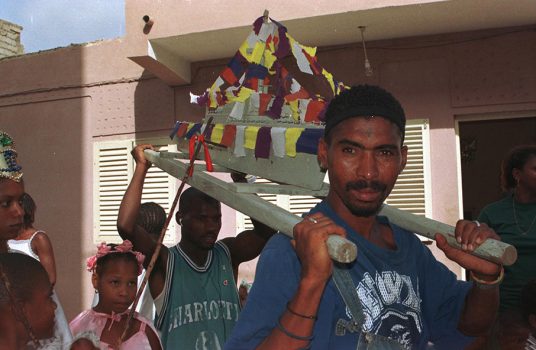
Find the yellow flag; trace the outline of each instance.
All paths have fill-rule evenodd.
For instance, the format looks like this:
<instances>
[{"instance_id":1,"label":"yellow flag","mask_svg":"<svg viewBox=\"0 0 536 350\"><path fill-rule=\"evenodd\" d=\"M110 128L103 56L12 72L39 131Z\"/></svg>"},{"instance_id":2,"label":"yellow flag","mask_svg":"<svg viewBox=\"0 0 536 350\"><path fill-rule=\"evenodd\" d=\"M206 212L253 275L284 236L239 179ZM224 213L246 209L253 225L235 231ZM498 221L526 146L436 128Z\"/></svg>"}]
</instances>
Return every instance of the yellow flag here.
<instances>
[{"instance_id":1,"label":"yellow flag","mask_svg":"<svg viewBox=\"0 0 536 350\"><path fill-rule=\"evenodd\" d=\"M302 128L287 128L285 135L285 140L286 142L285 146L286 150L286 155L290 157L295 157L296 155L296 145L297 141L301 135L301 133L305 130Z\"/></svg>"},{"instance_id":2,"label":"yellow flag","mask_svg":"<svg viewBox=\"0 0 536 350\"><path fill-rule=\"evenodd\" d=\"M258 131L259 131L260 127L254 126L249 126L245 128L245 137L244 146L245 148L254 150L255 148Z\"/></svg>"},{"instance_id":3,"label":"yellow flag","mask_svg":"<svg viewBox=\"0 0 536 350\"><path fill-rule=\"evenodd\" d=\"M224 125L225 124L215 124L215 125L212 131L211 137L211 141L215 143L220 144L223 137Z\"/></svg>"}]
</instances>

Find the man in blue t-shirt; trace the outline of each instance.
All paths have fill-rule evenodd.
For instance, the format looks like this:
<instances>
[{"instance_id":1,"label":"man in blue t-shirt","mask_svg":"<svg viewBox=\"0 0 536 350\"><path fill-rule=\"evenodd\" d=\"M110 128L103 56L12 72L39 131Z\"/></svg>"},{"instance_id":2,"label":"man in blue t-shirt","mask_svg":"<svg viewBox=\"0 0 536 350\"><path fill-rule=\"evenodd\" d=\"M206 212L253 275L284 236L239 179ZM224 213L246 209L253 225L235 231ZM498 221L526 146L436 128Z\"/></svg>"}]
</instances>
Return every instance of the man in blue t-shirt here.
<instances>
[{"instance_id":1,"label":"man in blue t-shirt","mask_svg":"<svg viewBox=\"0 0 536 350\"><path fill-rule=\"evenodd\" d=\"M294 227L294 241L278 234L269 241L259 260L255 281L244 309L224 349L356 349L356 345L382 340L387 348L427 349L432 342L438 348L446 348L465 336L475 336L487 331L495 316L498 303L498 285L502 277L502 267L469 254L487 238L500 239L493 230L477 222L459 221L456 226L456 238L462 245L462 250L451 248L440 234L436 236L437 246L452 260L471 271L476 283L457 282L456 276L434 258L414 234L392 224L384 217L376 216L407 162L407 147L403 146L405 123L404 111L398 101L387 91L375 86L359 85L345 91L331 101L326 113L325 135L319 144L318 157L321 167L329 171L330 189L327 198L313 209L307 217ZM330 234L345 236L358 246L358 259L348 266L363 322L356 325L332 278L333 264L328 254L325 242ZM386 348L375 345L369 348Z\"/></svg>"}]
</instances>

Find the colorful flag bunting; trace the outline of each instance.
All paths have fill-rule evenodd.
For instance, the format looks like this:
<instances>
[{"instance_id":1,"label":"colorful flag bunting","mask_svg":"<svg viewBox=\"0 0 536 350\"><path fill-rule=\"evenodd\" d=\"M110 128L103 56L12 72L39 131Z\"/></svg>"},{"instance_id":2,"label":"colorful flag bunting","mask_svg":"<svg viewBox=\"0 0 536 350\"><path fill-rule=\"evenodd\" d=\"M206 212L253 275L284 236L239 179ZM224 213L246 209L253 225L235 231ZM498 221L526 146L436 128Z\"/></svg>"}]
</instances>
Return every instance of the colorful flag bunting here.
<instances>
[{"instance_id":1,"label":"colorful flag bunting","mask_svg":"<svg viewBox=\"0 0 536 350\"><path fill-rule=\"evenodd\" d=\"M286 155L290 157L295 157L296 155L296 144L301 134L304 130L303 128L287 128L285 135L285 145Z\"/></svg>"},{"instance_id":2,"label":"colorful flag bunting","mask_svg":"<svg viewBox=\"0 0 536 350\"><path fill-rule=\"evenodd\" d=\"M268 159L270 154L271 136L270 127L261 127L258 131L256 140L255 149L255 158L263 158Z\"/></svg>"}]
</instances>

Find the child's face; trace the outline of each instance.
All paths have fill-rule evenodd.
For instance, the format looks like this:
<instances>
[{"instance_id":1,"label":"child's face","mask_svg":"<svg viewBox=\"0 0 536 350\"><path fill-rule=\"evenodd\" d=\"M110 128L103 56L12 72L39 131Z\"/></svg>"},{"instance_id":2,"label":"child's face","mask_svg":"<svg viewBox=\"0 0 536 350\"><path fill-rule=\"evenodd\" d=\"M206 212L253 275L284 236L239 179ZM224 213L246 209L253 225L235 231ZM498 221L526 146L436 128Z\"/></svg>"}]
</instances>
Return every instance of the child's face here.
<instances>
[{"instance_id":1,"label":"child's face","mask_svg":"<svg viewBox=\"0 0 536 350\"><path fill-rule=\"evenodd\" d=\"M24 194L24 188L23 184L7 179L0 179L0 240L7 240L16 238L22 229L23 217L24 213L21 204L22 195Z\"/></svg>"},{"instance_id":2,"label":"child's face","mask_svg":"<svg viewBox=\"0 0 536 350\"><path fill-rule=\"evenodd\" d=\"M98 290L99 296L99 302L97 306L99 310L108 313L114 312L121 313L128 309L134 300L137 292L137 284L138 268L137 264L132 261L120 260L109 261L103 270L100 275L94 274L92 279L94 288Z\"/></svg>"},{"instance_id":3,"label":"child's face","mask_svg":"<svg viewBox=\"0 0 536 350\"><path fill-rule=\"evenodd\" d=\"M38 283L39 287L34 290L32 299L24 303L24 307L25 313L36 338L41 339L51 338L54 334L55 316L56 304L52 298L52 287L46 275L42 282Z\"/></svg>"}]
</instances>

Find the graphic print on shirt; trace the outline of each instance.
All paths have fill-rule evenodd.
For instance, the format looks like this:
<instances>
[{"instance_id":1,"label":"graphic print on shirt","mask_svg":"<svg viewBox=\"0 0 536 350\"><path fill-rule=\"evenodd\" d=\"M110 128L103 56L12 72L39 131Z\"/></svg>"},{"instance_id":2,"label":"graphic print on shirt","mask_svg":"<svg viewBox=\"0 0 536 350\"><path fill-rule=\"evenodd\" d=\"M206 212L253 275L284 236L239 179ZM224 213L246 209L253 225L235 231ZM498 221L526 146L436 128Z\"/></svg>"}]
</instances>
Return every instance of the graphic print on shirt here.
<instances>
[{"instance_id":1,"label":"graphic print on shirt","mask_svg":"<svg viewBox=\"0 0 536 350\"><path fill-rule=\"evenodd\" d=\"M195 302L181 305L171 311L168 333L174 329L184 325L195 323L205 323L212 320L217 320L221 319L231 321L237 321L240 310L238 304L223 300L209 300L211 301Z\"/></svg>"},{"instance_id":2,"label":"graphic print on shirt","mask_svg":"<svg viewBox=\"0 0 536 350\"><path fill-rule=\"evenodd\" d=\"M405 275L401 275L395 271L375 272L375 279L370 273L366 272L356 288L357 293L360 299L365 317L365 322L362 328L364 332L382 335L398 342L407 349L411 349L418 341L419 336L422 331L421 306L421 299L419 295L418 282L415 288L410 277ZM343 336L347 332L356 332L356 328L351 326L351 311L346 307L346 314L349 320L340 319L336 325L336 334Z\"/></svg>"}]
</instances>

